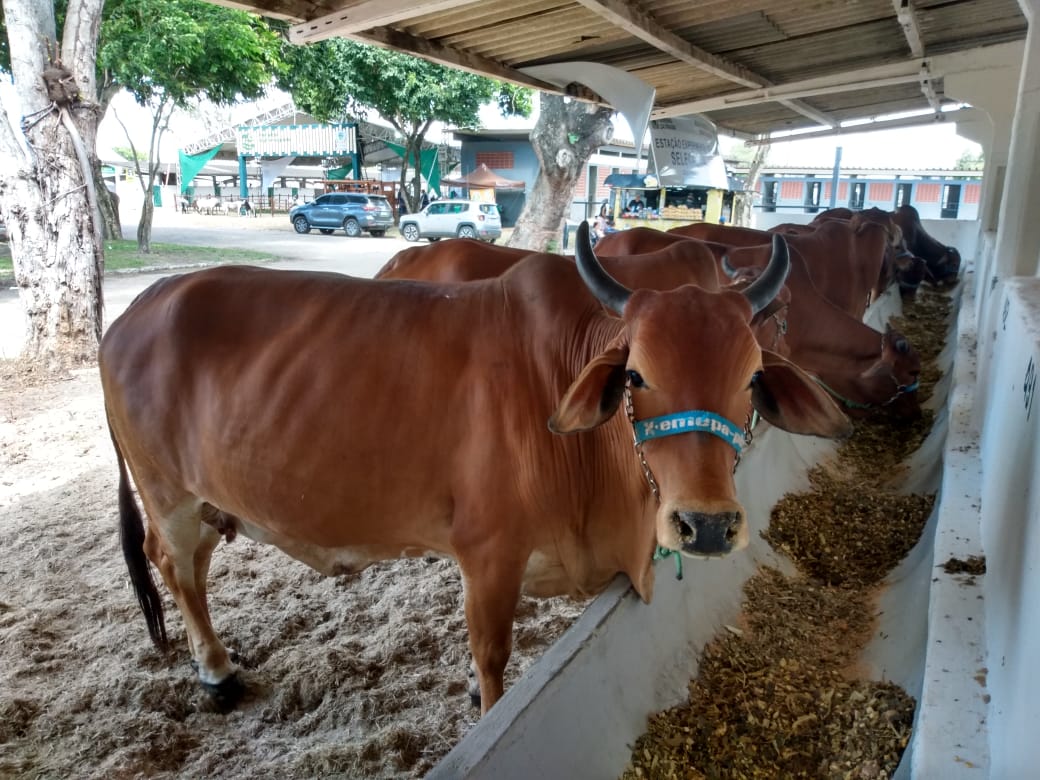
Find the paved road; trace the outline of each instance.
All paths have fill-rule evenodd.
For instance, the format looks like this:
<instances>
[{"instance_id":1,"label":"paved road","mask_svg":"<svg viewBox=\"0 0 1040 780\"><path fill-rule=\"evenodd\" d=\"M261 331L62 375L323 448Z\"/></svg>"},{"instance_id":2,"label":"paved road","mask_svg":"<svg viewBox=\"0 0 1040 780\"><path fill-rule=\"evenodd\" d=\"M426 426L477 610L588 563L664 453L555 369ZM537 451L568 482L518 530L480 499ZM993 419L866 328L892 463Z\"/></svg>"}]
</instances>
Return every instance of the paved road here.
<instances>
[{"instance_id":1,"label":"paved road","mask_svg":"<svg viewBox=\"0 0 1040 780\"><path fill-rule=\"evenodd\" d=\"M284 214L259 216L254 218L178 214L160 210L155 219L152 235L153 242L218 247L253 249L270 253L286 259L276 265L311 270L335 271L352 275L371 277L394 253L410 245L402 239L391 237L373 238L366 235L356 238L348 238L341 231L327 237L316 230L304 235L295 233ZM129 223L124 219L124 233L133 236L133 230L126 225L137 225L135 220Z\"/></svg>"},{"instance_id":2,"label":"paved road","mask_svg":"<svg viewBox=\"0 0 1040 780\"><path fill-rule=\"evenodd\" d=\"M267 252L282 258L265 266L339 272L355 276L372 277L395 252L414 245L395 237L374 238L370 237L348 238L340 232L329 237L314 231L305 235L296 234L284 214L274 216L264 215L253 218L178 214L169 209L158 209L153 223L152 242L217 247L251 249ZM106 325L120 313L139 292L157 279L172 272L167 270L155 273L113 274L107 276L104 283ZM0 358L13 358L19 353L24 342L25 326L21 305L14 289L0 290ZM122 217L125 238L134 238L137 222L137 214L123 210Z\"/></svg>"}]
</instances>

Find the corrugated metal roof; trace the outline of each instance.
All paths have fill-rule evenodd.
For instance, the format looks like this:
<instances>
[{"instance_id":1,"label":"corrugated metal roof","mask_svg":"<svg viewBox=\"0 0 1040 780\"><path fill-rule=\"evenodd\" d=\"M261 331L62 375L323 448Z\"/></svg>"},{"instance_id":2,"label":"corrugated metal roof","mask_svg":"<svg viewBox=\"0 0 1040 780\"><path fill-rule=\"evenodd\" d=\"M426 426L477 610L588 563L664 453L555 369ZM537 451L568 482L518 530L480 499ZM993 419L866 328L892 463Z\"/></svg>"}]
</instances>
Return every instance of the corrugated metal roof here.
<instances>
[{"instance_id":1,"label":"corrugated metal roof","mask_svg":"<svg viewBox=\"0 0 1040 780\"><path fill-rule=\"evenodd\" d=\"M953 102L936 89L930 96L916 80L919 72L934 87L953 66L967 67L982 47L1024 40L1028 24L1016 0L828 0L661 0L650 5L626 0L422 0L407 3L376 0L218 0L224 4L295 22L289 37L297 43L339 35L392 48L519 83L562 91L519 72L526 66L587 60L608 64L633 73L656 89L656 116L702 113L730 133L751 135L778 130L834 126L842 121L910 110L933 110ZM709 100L725 96L739 98L756 87L796 89L801 96L782 101L765 96L752 105L726 106ZM842 91L802 93L804 80L824 78L843 84ZM880 67L904 66L897 78L910 80L902 84L879 80ZM859 78L862 89L847 86Z\"/></svg>"}]
</instances>

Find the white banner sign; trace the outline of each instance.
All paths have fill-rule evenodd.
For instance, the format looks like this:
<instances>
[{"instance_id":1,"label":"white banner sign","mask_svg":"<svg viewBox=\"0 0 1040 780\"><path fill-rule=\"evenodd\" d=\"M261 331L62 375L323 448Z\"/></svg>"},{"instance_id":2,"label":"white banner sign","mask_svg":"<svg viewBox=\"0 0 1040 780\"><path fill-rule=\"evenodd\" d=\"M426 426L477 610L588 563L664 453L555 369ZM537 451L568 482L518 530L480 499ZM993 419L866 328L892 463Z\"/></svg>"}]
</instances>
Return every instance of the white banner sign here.
<instances>
[{"instance_id":1,"label":"white banner sign","mask_svg":"<svg viewBox=\"0 0 1040 780\"><path fill-rule=\"evenodd\" d=\"M697 114L688 116L654 120L650 121L651 146L660 184L667 187L699 186L724 190L728 189L728 181L723 160L718 147L717 131L713 123Z\"/></svg>"},{"instance_id":2,"label":"white banner sign","mask_svg":"<svg viewBox=\"0 0 1040 780\"><path fill-rule=\"evenodd\" d=\"M260 164L261 174L261 187L262 191L266 192L268 188L272 186L277 178L281 176L288 167L295 159L295 157L286 157L270 160L261 160Z\"/></svg>"},{"instance_id":3,"label":"white banner sign","mask_svg":"<svg viewBox=\"0 0 1040 780\"><path fill-rule=\"evenodd\" d=\"M326 125L310 124L306 125L275 125L241 126L236 129L237 154L241 156L280 157L289 156L333 156L356 153L356 129L355 125L341 124Z\"/></svg>"}]
</instances>

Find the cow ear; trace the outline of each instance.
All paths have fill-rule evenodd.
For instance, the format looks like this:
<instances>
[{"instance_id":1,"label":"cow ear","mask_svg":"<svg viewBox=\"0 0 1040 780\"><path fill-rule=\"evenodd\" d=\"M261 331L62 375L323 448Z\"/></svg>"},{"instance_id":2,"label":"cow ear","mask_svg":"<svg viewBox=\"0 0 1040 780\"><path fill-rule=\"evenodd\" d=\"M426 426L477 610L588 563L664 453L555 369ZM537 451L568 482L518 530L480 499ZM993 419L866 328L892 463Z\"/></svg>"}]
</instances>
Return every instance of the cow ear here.
<instances>
[{"instance_id":1,"label":"cow ear","mask_svg":"<svg viewBox=\"0 0 1040 780\"><path fill-rule=\"evenodd\" d=\"M568 389L548 423L549 429L555 433L570 433L590 430L606 422L615 412L623 396L625 384L625 368L628 357L628 346L611 346L588 364Z\"/></svg>"},{"instance_id":2,"label":"cow ear","mask_svg":"<svg viewBox=\"0 0 1040 780\"><path fill-rule=\"evenodd\" d=\"M848 418L827 392L804 371L781 356L768 350L762 350L763 370L752 382L752 404L763 418L777 427L792 433L833 438L840 438L851 435L853 428Z\"/></svg>"}]
</instances>

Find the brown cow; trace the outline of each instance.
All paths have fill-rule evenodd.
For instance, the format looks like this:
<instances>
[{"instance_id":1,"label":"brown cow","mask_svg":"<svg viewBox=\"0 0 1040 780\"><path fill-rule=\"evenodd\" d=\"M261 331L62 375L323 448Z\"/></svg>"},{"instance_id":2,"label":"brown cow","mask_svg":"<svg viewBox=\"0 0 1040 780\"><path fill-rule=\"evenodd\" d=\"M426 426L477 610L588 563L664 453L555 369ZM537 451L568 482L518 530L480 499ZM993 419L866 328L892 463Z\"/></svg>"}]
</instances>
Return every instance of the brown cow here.
<instances>
[{"instance_id":1,"label":"brown cow","mask_svg":"<svg viewBox=\"0 0 1040 780\"><path fill-rule=\"evenodd\" d=\"M434 243L406 248L394 254L375 275L375 279L407 279L448 282L486 279L499 276L523 258L534 253L533 251L492 244L478 239L464 238L449 238ZM436 262L440 256L450 256L453 262L449 265Z\"/></svg>"},{"instance_id":2,"label":"brown cow","mask_svg":"<svg viewBox=\"0 0 1040 780\"><path fill-rule=\"evenodd\" d=\"M917 392L920 370L920 357L902 334L890 329L883 334L843 311L820 295L800 253L792 247L790 251L791 271L786 283L789 294L783 330L783 342L788 358L814 375L842 404L852 416L861 417L878 410L898 418L915 419L921 415ZM679 231L661 232L643 227L622 231L632 235L614 234L602 240L610 250L646 251L673 243L687 240ZM763 267L771 252L766 245L742 246L706 241L706 245L720 261L724 255L735 270L751 266ZM709 225L715 235L752 243L761 236L758 232L738 228ZM643 277L643 283L651 284L650 277Z\"/></svg>"},{"instance_id":3,"label":"brown cow","mask_svg":"<svg viewBox=\"0 0 1040 780\"><path fill-rule=\"evenodd\" d=\"M753 331L761 347L780 353L815 375L852 416L862 417L877 410L898 418L915 419L921 415L916 393L921 359L902 334L892 330L882 334L844 312L819 294L798 251L790 250L791 274L776 300L752 321ZM608 271L626 285L663 290L688 282L714 289L709 269L709 252L720 265L724 257L735 260L730 265L734 274L761 271L771 255L771 244L743 248L686 238L676 233L636 227L603 237L596 245L612 253L633 252L599 257ZM408 262L390 263L389 278L435 281L463 281L486 278L492 271L511 267L522 254L516 250L451 240L403 251Z\"/></svg>"},{"instance_id":4,"label":"brown cow","mask_svg":"<svg viewBox=\"0 0 1040 780\"><path fill-rule=\"evenodd\" d=\"M928 275L926 261L915 255L908 246L901 228L895 219L893 213L876 207L860 210L854 210L838 207L818 213L807 227L811 229L823 221L838 220L847 222L854 231L865 222L877 223L883 227L890 239L890 245L886 262L891 268L891 274L897 284L901 299L905 302L914 301L920 284Z\"/></svg>"},{"instance_id":5,"label":"brown cow","mask_svg":"<svg viewBox=\"0 0 1040 780\"><path fill-rule=\"evenodd\" d=\"M731 476L752 408L775 425L801 434L846 435L849 421L802 370L757 345L747 324L775 296L789 270L785 243L777 237L773 262L745 292L709 292L690 284L669 292L626 289L597 263L584 222L578 234L578 265L555 255L530 255L498 279L460 284L365 280L340 275L223 266L161 280L142 293L108 329L98 354L107 417L118 460L121 537L132 582L156 644L166 643L162 607L147 561L156 565L181 611L200 682L226 706L242 691L232 664L210 621L205 588L210 556L222 535L229 541L239 534L274 545L326 575L351 574L378 560L433 552L454 557L462 571L469 636L485 712L501 697L517 599L523 587L535 595L594 594L623 572L644 600L652 598L654 546L702 556L723 555L747 545L748 530ZM149 520L146 532L127 475L132 475ZM633 432L647 439L641 448L646 470L632 451Z\"/></svg>"},{"instance_id":6,"label":"brown cow","mask_svg":"<svg viewBox=\"0 0 1040 780\"><path fill-rule=\"evenodd\" d=\"M927 266L928 278L933 284L941 286L956 284L961 264L961 255L955 247L943 245L924 230L918 211L913 206L905 205L897 208L893 213L893 219L901 227L907 247L917 256L923 258Z\"/></svg>"},{"instance_id":7,"label":"brown cow","mask_svg":"<svg viewBox=\"0 0 1040 780\"><path fill-rule=\"evenodd\" d=\"M666 290L686 284L695 284L707 290L717 291L727 279L722 275L713 251L707 246L695 242L677 243L675 237L649 228L637 227L607 235L596 243L612 249L619 244L617 238L626 234L640 234L650 246L661 246L655 251L646 250L639 254L597 252L597 258L611 275L627 287ZM473 281L499 276L529 254L527 250L494 246L470 239L448 239L434 244L408 248L398 253L376 274L376 278L447 282ZM786 325L784 313L790 300L790 292L784 286L772 302L752 319L751 328L760 345L787 358L789 351L783 336ZM734 290L749 283L756 277L757 273L733 281Z\"/></svg>"},{"instance_id":8,"label":"brown cow","mask_svg":"<svg viewBox=\"0 0 1040 780\"><path fill-rule=\"evenodd\" d=\"M882 293L892 281L890 236L884 227L876 223L865 221L853 228L851 223L833 219L822 221L809 231L802 226L784 234L791 249L800 254L809 270L815 287L828 300L858 319L862 319L868 305ZM771 232L705 223L695 223L674 228L668 232L688 237L740 246L764 245L770 242ZM785 232L782 225L773 232Z\"/></svg>"}]
</instances>

